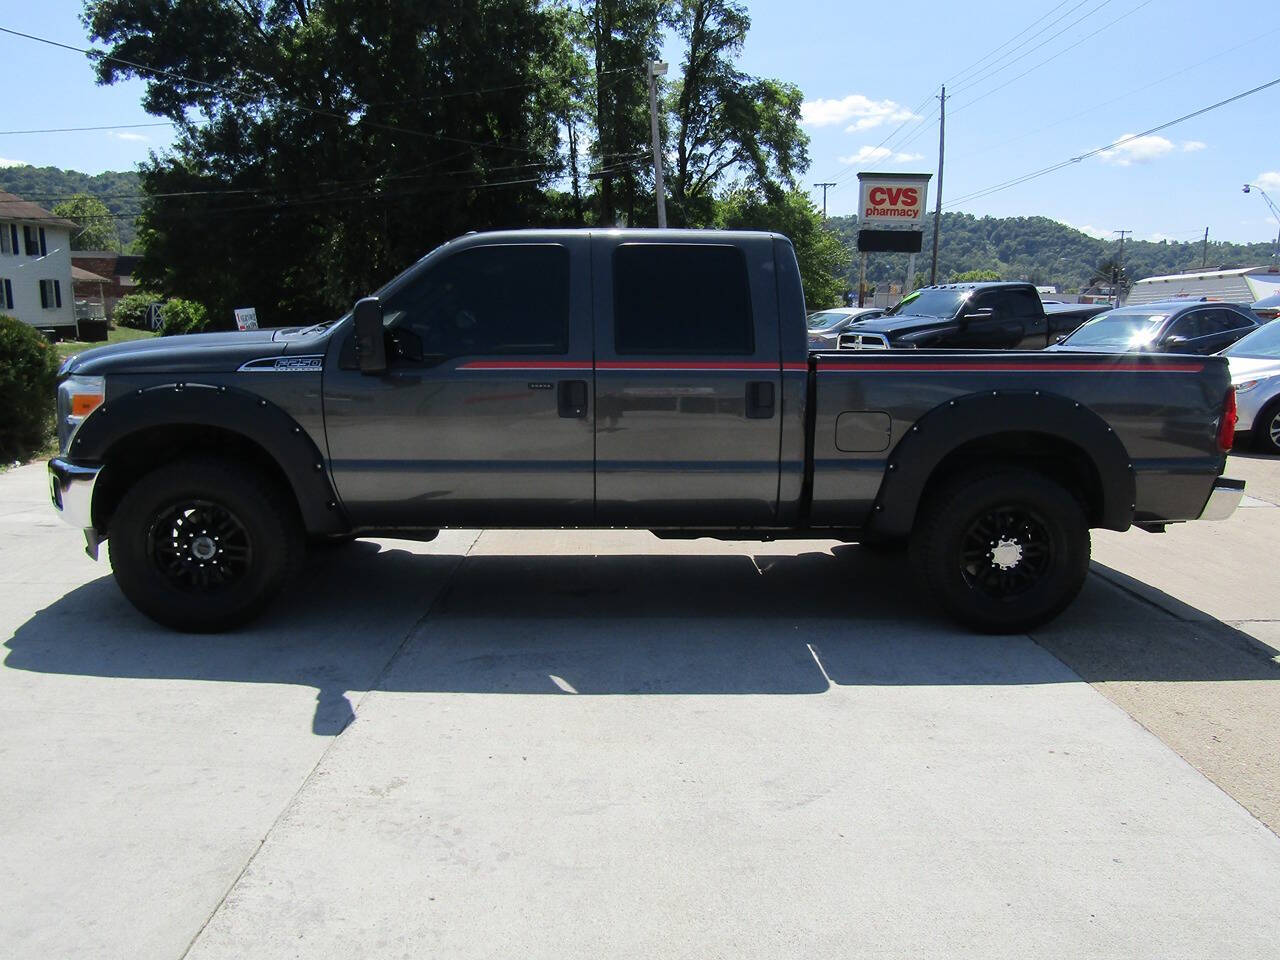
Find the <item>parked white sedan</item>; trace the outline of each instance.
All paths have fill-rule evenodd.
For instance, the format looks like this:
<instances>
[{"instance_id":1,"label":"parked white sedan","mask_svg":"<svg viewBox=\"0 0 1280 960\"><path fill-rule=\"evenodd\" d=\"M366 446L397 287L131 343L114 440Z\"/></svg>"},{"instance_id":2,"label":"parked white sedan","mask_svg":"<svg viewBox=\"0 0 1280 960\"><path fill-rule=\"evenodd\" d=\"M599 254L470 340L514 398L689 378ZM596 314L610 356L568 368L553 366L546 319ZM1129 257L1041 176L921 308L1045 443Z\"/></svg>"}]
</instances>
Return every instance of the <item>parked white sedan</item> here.
<instances>
[{"instance_id":1,"label":"parked white sedan","mask_svg":"<svg viewBox=\"0 0 1280 960\"><path fill-rule=\"evenodd\" d=\"M1233 384L1236 390L1238 413L1237 434L1246 434L1258 448L1273 454L1280 454L1280 322L1271 322L1239 340L1220 354L1228 359Z\"/></svg>"}]
</instances>

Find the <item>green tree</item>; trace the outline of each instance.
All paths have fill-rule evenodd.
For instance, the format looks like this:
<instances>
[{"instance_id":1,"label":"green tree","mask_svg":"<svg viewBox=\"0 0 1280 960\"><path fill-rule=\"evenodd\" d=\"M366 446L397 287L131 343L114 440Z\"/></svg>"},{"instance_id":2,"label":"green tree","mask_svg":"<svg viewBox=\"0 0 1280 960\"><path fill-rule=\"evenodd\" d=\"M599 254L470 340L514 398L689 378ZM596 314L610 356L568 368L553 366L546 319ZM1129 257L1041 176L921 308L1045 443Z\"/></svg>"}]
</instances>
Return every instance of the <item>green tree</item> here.
<instances>
[{"instance_id":1,"label":"green tree","mask_svg":"<svg viewBox=\"0 0 1280 960\"><path fill-rule=\"evenodd\" d=\"M952 274L948 282L953 283L962 283L992 281L998 281L1002 279L1000 274L996 270L978 269L961 272L957 272Z\"/></svg>"},{"instance_id":2,"label":"green tree","mask_svg":"<svg viewBox=\"0 0 1280 960\"><path fill-rule=\"evenodd\" d=\"M807 307L812 310L839 305L848 283L845 275L850 262L849 254L837 235L824 227L820 213L806 194L797 189L770 198L762 188L738 185L718 205L717 226L728 229L747 229L776 231L788 236L795 247Z\"/></svg>"},{"instance_id":3,"label":"green tree","mask_svg":"<svg viewBox=\"0 0 1280 960\"><path fill-rule=\"evenodd\" d=\"M674 26L685 47L681 76L667 100L674 164L669 186L675 222L691 225L704 225L713 216L715 195L729 176L764 192L770 200L777 201L785 191L795 187L795 177L808 166L807 137L799 126L802 92L793 85L747 75L736 67L751 22L744 5L733 0L681 0L675 11Z\"/></svg>"},{"instance_id":4,"label":"green tree","mask_svg":"<svg viewBox=\"0 0 1280 960\"><path fill-rule=\"evenodd\" d=\"M119 250L120 240L112 213L100 199L80 192L57 204L52 209L53 214L73 221L79 225L79 230L72 232L71 250Z\"/></svg>"},{"instance_id":5,"label":"green tree","mask_svg":"<svg viewBox=\"0 0 1280 960\"><path fill-rule=\"evenodd\" d=\"M255 306L266 325L331 316L445 239L470 230L544 223L551 206L546 189L561 170L555 107L562 97L544 70L562 48L551 6L519 0L292 0L217 0L156 4L145 0L89 0L85 23L116 60L95 60L101 83L137 76L145 81L144 108L177 124L178 139L172 152L154 157L142 165L144 259L138 273L149 288L206 304L217 325L229 327L234 306ZM130 61L166 71L164 76L127 66Z\"/></svg>"}]
</instances>

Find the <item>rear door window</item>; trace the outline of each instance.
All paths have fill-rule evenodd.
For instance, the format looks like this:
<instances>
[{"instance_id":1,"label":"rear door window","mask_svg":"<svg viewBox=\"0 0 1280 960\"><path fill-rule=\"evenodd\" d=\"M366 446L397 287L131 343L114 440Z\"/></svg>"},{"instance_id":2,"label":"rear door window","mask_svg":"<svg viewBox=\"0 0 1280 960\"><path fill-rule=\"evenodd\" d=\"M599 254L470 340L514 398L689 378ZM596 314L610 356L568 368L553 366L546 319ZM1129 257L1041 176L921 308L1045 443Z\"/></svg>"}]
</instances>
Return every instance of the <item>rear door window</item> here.
<instances>
[{"instance_id":1,"label":"rear door window","mask_svg":"<svg viewBox=\"0 0 1280 960\"><path fill-rule=\"evenodd\" d=\"M754 354L754 330L747 269L742 252L734 246L713 244L623 244L613 254L615 346L618 355L688 355L741 356Z\"/></svg>"}]
</instances>

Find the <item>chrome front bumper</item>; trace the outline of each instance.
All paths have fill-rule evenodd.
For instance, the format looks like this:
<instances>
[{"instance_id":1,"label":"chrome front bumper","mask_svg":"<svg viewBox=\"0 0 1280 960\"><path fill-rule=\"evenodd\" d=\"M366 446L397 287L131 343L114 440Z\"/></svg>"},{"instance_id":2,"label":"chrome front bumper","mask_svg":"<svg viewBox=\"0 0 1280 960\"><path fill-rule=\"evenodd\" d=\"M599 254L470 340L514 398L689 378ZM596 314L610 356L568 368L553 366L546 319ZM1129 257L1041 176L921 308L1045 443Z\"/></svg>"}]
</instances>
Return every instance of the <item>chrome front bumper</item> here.
<instances>
[{"instance_id":1,"label":"chrome front bumper","mask_svg":"<svg viewBox=\"0 0 1280 960\"><path fill-rule=\"evenodd\" d=\"M93 527L91 510L94 489L101 467L79 465L60 458L53 458L48 465L52 503L61 518L73 527L90 532Z\"/></svg>"},{"instance_id":2,"label":"chrome front bumper","mask_svg":"<svg viewBox=\"0 0 1280 960\"><path fill-rule=\"evenodd\" d=\"M1212 491L1199 518L1201 520L1218 521L1228 519L1238 507L1245 491L1245 481L1219 477L1216 481Z\"/></svg>"}]
</instances>

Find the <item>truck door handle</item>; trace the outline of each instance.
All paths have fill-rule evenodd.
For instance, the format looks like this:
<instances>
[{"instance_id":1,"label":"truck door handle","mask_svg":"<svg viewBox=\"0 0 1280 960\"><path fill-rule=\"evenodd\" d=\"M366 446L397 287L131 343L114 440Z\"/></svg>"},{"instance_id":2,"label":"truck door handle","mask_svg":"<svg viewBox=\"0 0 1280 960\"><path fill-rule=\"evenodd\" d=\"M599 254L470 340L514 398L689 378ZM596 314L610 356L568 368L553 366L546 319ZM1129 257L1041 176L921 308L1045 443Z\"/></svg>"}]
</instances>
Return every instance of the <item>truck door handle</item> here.
<instances>
[{"instance_id":1,"label":"truck door handle","mask_svg":"<svg viewBox=\"0 0 1280 960\"><path fill-rule=\"evenodd\" d=\"M587 391L587 382L583 380L566 380L558 382L558 404L559 416L563 418L586 418L588 398Z\"/></svg>"},{"instance_id":2,"label":"truck door handle","mask_svg":"<svg viewBox=\"0 0 1280 960\"><path fill-rule=\"evenodd\" d=\"M750 419L769 419L773 417L775 402L775 384L771 381L756 381L747 384L746 407L746 417Z\"/></svg>"}]
</instances>

